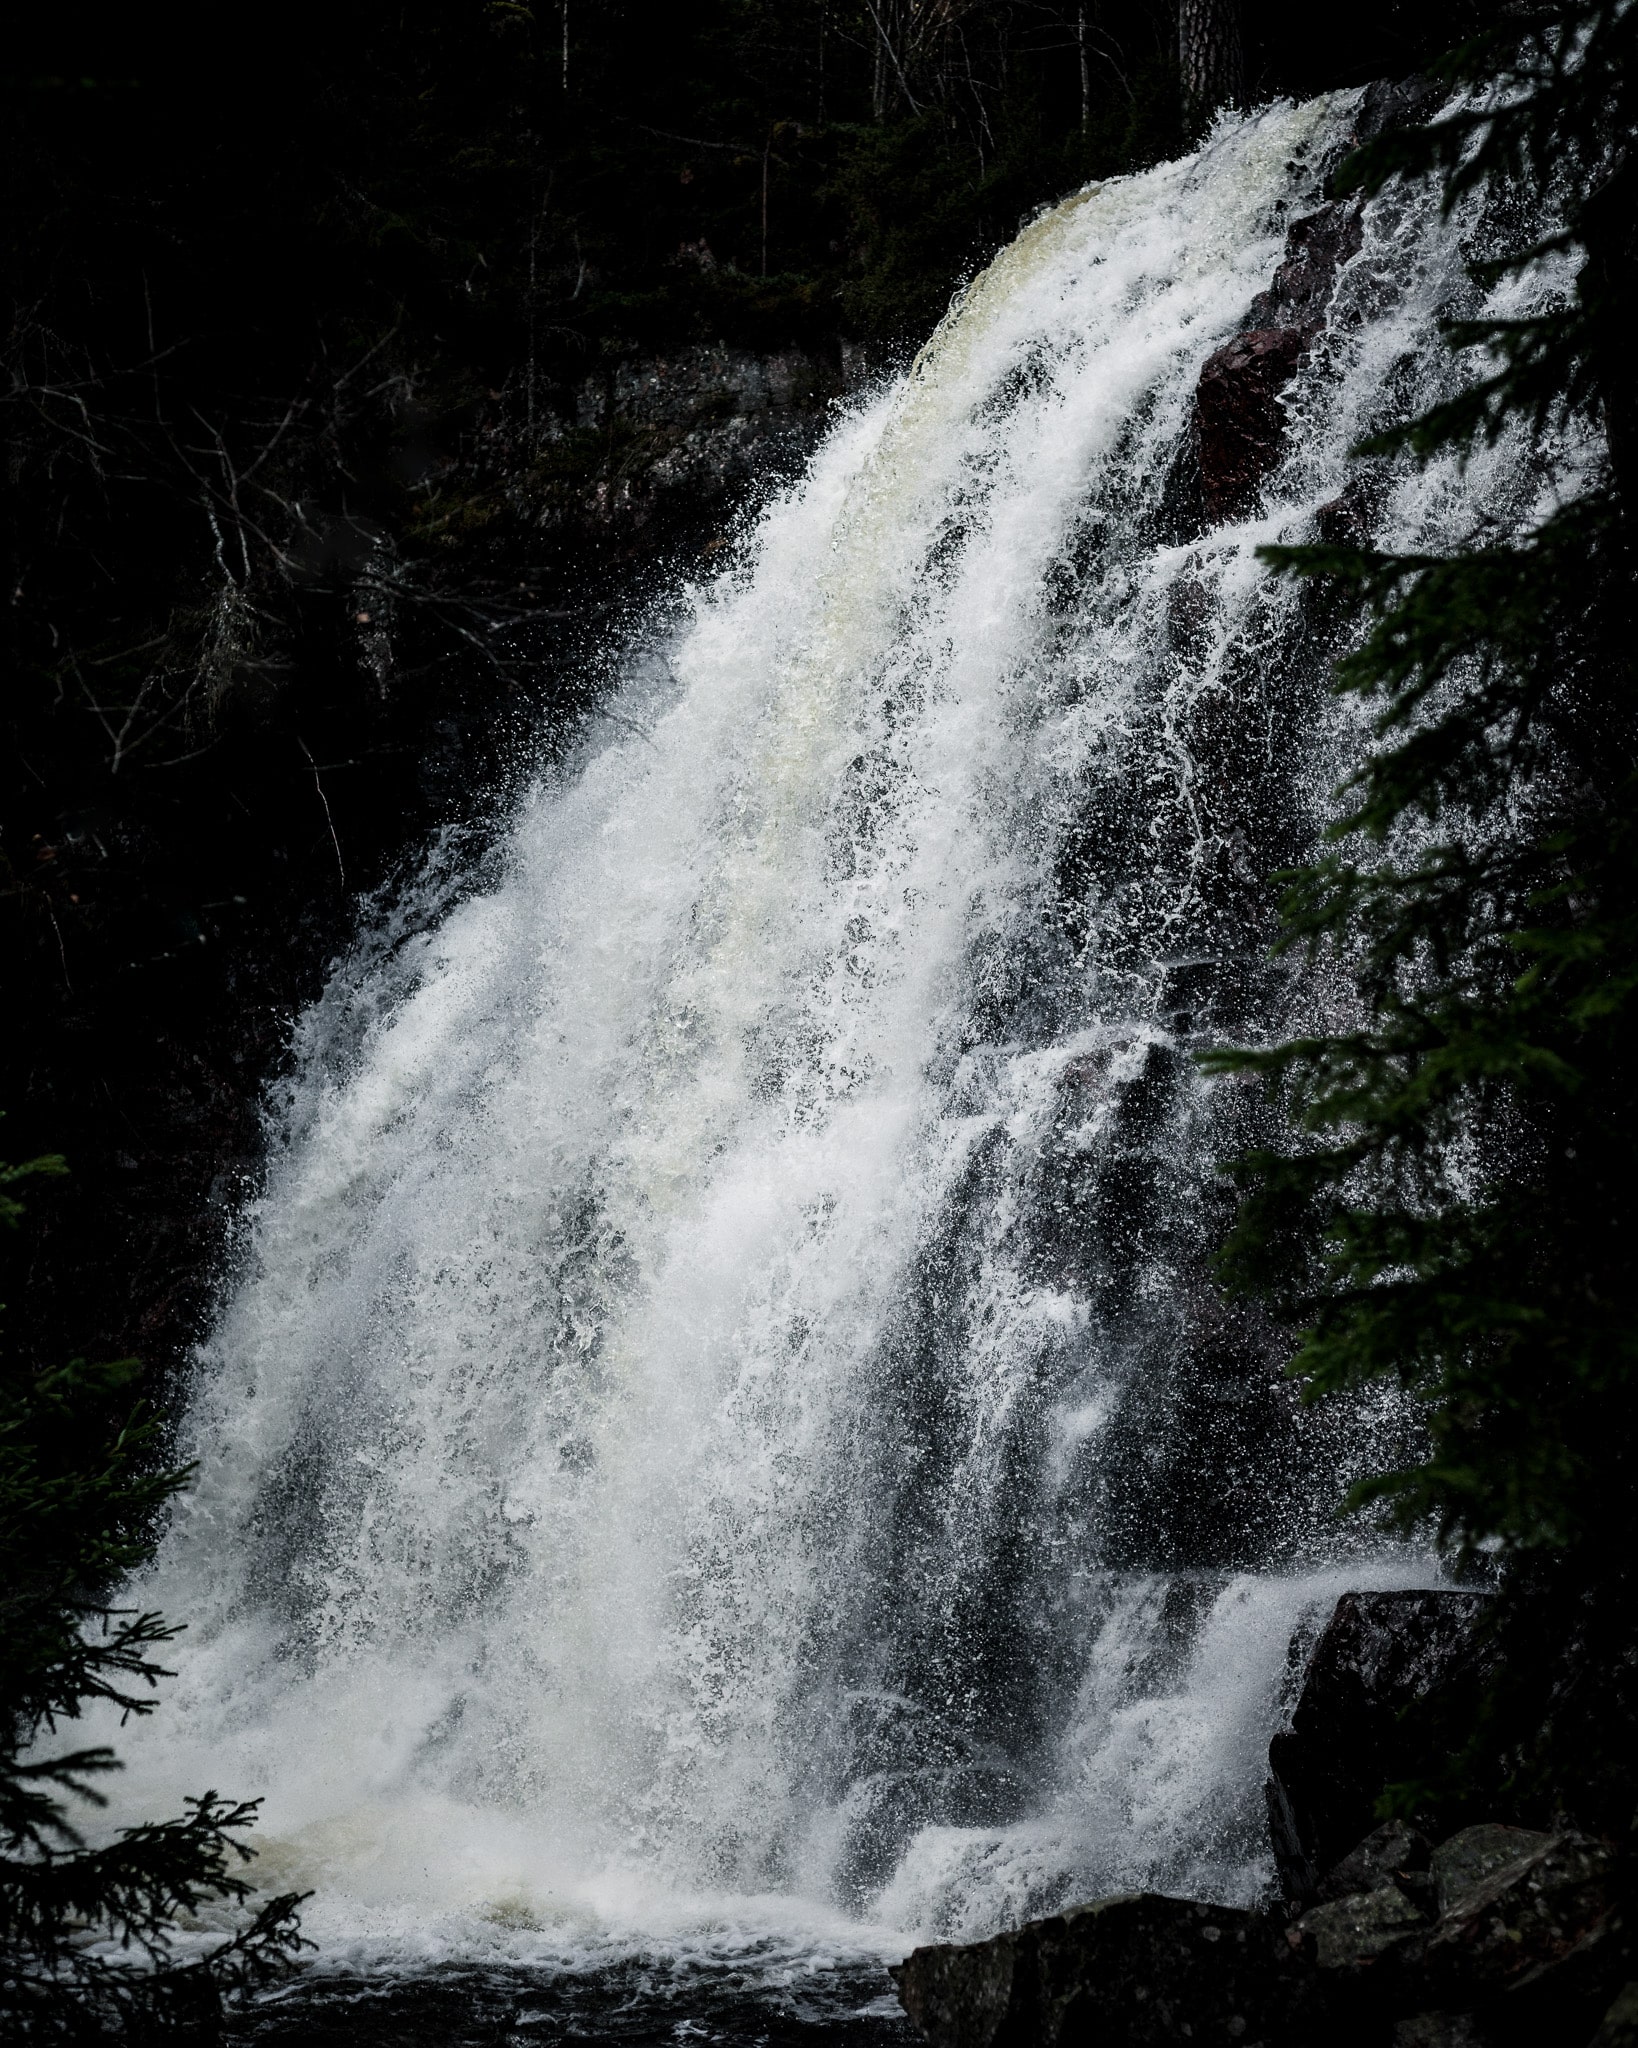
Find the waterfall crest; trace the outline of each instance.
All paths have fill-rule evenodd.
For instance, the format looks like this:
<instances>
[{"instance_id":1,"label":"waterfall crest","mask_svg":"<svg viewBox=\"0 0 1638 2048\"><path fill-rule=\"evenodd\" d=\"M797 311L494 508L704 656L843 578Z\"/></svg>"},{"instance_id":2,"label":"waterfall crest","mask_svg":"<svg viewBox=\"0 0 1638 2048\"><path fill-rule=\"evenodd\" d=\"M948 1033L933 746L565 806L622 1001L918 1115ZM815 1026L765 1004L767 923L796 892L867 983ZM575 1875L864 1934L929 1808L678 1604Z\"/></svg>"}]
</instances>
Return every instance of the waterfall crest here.
<instances>
[{"instance_id":1,"label":"waterfall crest","mask_svg":"<svg viewBox=\"0 0 1638 2048\"><path fill-rule=\"evenodd\" d=\"M190 1626L168 1702L136 1742L121 1802L146 1812L210 1781L265 1797L263 1877L318 1888L307 1922L323 1943L515 1952L739 1940L899 1946L908 1932L974 1934L1073 1897L1141 1885L1245 1900L1267 1881L1261 1762L1289 1680L1288 1643L1348 1585L1425 1581L1427 1563L1339 1530L1333 1503L1403 1426L1392 1403L1305 1417L1281 1380L1279 1342L1215 1300L1204 1269L1225 1202L1213 1167L1250 1129L1244 1090L1196 1077L1189 1051L1221 1033L1275 1032L1346 993L1268 964L1269 873L1311 847L1358 727L1325 691L1326 642L1308 601L1253 558L1342 494L1360 434L1429 400L1451 374L1434 315L1465 300L1461 232L1429 194L1390 191L1368 206L1321 339L1288 391L1285 453L1254 516L1201 533L1177 509L1200 370L1266 284L1356 104L1344 95L1223 127L1199 156L1081 193L1035 221L958 302L909 372L840 419L808 471L631 677L585 757L528 796L486 886L433 918L411 904L301 1024L297 1073L192 1396L185 1449L200 1465L144 1595ZM1470 469L1383 475L1371 514L1386 539L1430 545L1489 505L1514 516L1542 480L1505 444Z\"/></svg>"}]
</instances>

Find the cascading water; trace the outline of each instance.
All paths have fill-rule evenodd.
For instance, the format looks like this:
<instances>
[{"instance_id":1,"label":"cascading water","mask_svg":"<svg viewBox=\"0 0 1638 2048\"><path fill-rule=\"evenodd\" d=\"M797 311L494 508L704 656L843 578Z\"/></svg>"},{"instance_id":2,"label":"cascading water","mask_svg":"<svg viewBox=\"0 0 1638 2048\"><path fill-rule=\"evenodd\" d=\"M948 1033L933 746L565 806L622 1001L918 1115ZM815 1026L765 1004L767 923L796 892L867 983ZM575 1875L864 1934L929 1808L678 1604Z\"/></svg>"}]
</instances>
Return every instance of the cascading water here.
<instances>
[{"instance_id":1,"label":"cascading water","mask_svg":"<svg viewBox=\"0 0 1638 2048\"><path fill-rule=\"evenodd\" d=\"M1073 1897L1140 1885L1247 1899L1268 1881L1260 1775L1300 1631L1348 1585L1425 1579L1427 1562L1342 1533L1333 1503L1401 1428L1393 1405L1303 1416L1281 1382L1279 1344L1219 1304L1204 1275L1225 1202L1213 1166L1249 1129L1246 1091L1196 1077L1189 1050L1225 1032L1276 1032L1346 992L1267 965L1270 871L1310 847L1358 728L1324 691L1327 647L1311 603L1253 556L1343 491L1359 434L1428 400L1451 374L1434 317L1468 292L1459 233L1429 193L1391 190L1368 206L1321 339L1287 393L1287 451L1256 516L1200 535L1176 511L1199 370L1266 284L1356 105L1348 95L1225 128L1199 157L1084 192L1034 222L962 298L909 373L850 414L664 645L637 659L603 743L521 806L494 877L455 906L410 902L309 1014L263 1193L196 1378L186 1449L200 1464L145 1595L190 1626L161 1716L125 1737L124 1807L151 1814L210 1782L266 1798L259 1878L315 1888L306 1926L330 1954L607 1960L640 1952L816 1957L900 1951L913 1934L974 1934ZM1377 531L1423 544L1524 503L1541 478L1505 443L1470 468L1382 476Z\"/></svg>"}]
</instances>

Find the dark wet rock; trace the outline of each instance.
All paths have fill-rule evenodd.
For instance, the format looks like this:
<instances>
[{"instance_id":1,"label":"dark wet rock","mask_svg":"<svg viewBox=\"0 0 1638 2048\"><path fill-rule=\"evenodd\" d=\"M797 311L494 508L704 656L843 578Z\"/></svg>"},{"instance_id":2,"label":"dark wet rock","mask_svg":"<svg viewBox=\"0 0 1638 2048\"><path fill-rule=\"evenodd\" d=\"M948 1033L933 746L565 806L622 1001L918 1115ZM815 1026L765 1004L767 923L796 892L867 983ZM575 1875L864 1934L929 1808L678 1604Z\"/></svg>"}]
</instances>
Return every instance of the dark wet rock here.
<instances>
[{"instance_id":1,"label":"dark wet rock","mask_svg":"<svg viewBox=\"0 0 1638 2048\"><path fill-rule=\"evenodd\" d=\"M1207 523L1215 525L1245 513L1254 505L1262 481L1277 461L1284 438L1285 414L1279 397L1296 370L1307 343L1303 332L1293 328L1273 328L1242 333L1207 359L1201 373L1196 402L1196 431L1202 502Z\"/></svg>"},{"instance_id":2,"label":"dark wet rock","mask_svg":"<svg viewBox=\"0 0 1638 2048\"><path fill-rule=\"evenodd\" d=\"M1568 1829L1549 1835L1485 1819L1433 1843L1426 1828L1401 1820L1367 1826L1384 1777L1433 1773L1438 1761L1414 1727L1418 1706L1483 1677L1488 1653L1476 1623L1487 1596L1441 1592L1350 1594L1340 1602L1310 1655L1292 1728L1274 1744L1272 1792L1305 1887L1302 1914L1241 1910L1147 1894L1106 1899L977 1943L920 1948L894 1973L904 2007L932 2048L1142 2048L1165 2042L1240 2042L1256 2048L1589 2048L1638 2048L1638 1974L1623 1911L1621 1861L1607 1840Z\"/></svg>"},{"instance_id":3,"label":"dark wet rock","mask_svg":"<svg viewBox=\"0 0 1638 2048\"><path fill-rule=\"evenodd\" d=\"M1185 574L1176 579L1168 592L1166 610L1168 636L1173 650L1188 661L1202 660L1209 649L1212 630L1217 614L1213 595L1197 575Z\"/></svg>"},{"instance_id":4,"label":"dark wet rock","mask_svg":"<svg viewBox=\"0 0 1638 2048\"><path fill-rule=\"evenodd\" d=\"M1364 469L1356 471L1339 495L1318 508L1313 516L1319 540L1331 545L1344 546L1362 546L1371 539L1381 507L1383 490L1381 473Z\"/></svg>"},{"instance_id":5,"label":"dark wet rock","mask_svg":"<svg viewBox=\"0 0 1638 2048\"><path fill-rule=\"evenodd\" d=\"M1359 1843L1330 1875L1375 1876L1379 1881L1312 1907L1297 1920L1146 1894L1114 1898L1035 1922L985 1942L918 1949L895 1973L903 2006L933 2048L1140 2048L1183 2040L1281 2048L1583 2048L1606 2014L1602 2048L1638 2044L1638 1990L1623 2005L1610 2003L1633 1974L1633 1956L1616 1899L1617 1857L1608 1843L1567 1831L1513 1855L1524 1832L1487 1824L1452 1839L1444 1862L1456 1889L1453 1908L1433 1920L1427 1841L1395 1823Z\"/></svg>"},{"instance_id":6,"label":"dark wet rock","mask_svg":"<svg viewBox=\"0 0 1638 2048\"><path fill-rule=\"evenodd\" d=\"M1638 1965L1621 1913L1613 1911L1600 1920L1560 1958L1529 1967L1497 1996L1479 2001L1479 2016L1488 2020L1502 2048L1562 2042L1569 2048L1586 2048L1615 1993Z\"/></svg>"},{"instance_id":7,"label":"dark wet rock","mask_svg":"<svg viewBox=\"0 0 1638 2048\"><path fill-rule=\"evenodd\" d=\"M1385 1824L1363 1840L1324 1875L1316 1889L1321 1901L1336 1900L1393 1882L1421 1897L1423 1875L1428 1872L1433 1848L1425 1836L1405 1822L1396 1820Z\"/></svg>"},{"instance_id":8,"label":"dark wet rock","mask_svg":"<svg viewBox=\"0 0 1638 2048\"><path fill-rule=\"evenodd\" d=\"M1399 80L1377 80L1366 87L1354 117L1351 140L1356 144L1362 144L1394 129L1418 125L1435 117L1450 87L1424 74L1414 74Z\"/></svg>"},{"instance_id":9,"label":"dark wet rock","mask_svg":"<svg viewBox=\"0 0 1638 2048\"><path fill-rule=\"evenodd\" d=\"M1428 1917L1419 1904L1390 1879L1370 1891L1337 1897L1312 1908L1297 1921L1294 1930L1321 1969L1340 1969L1368 1963L1428 1925Z\"/></svg>"},{"instance_id":10,"label":"dark wet rock","mask_svg":"<svg viewBox=\"0 0 1638 2048\"><path fill-rule=\"evenodd\" d=\"M530 525L555 532L635 534L655 526L727 516L746 494L802 462L824 430L833 401L862 382L866 364L857 349L823 354L794 349L760 354L713 343L624 360L584 379L575 389L556 391L531 435L519 432L518 423L497 417L508 496Z\"/></svg>"},{"instance_id":11,"label":"dark wet rock","mask_svg":"<svg viewBox=\"0 0 1638 2048\"><path fill-rule=\"evenodd\" d=\"M1609 1843L1574 1831L1548 1836L1488 1822L1462 1831L1432 1852L1432 1873L1407 1870L1369 1892L1326 1902L1296 1920L1287 1938L1348 1996L1333 2009L1356 2028L1358 2040L1411 2048L1534 2048L1547 2042L1582 2048L1634 1964L1619 1894L1619 1858ZM1387 1830L1380 1830L1338 1868L1380 1866Z\"/></svg>"},{"instance_id":12,"label":"dark wet rock","mask_svg":"<svg viewBox=\"0 0 1638 2048\"><path fill-rule=\"evenodd\" d=\"M1361 213L1356 202L1334 201L1293 223L1288 232L1285 255L1270 286L1251 303L1244 324L1248 330L1273 329L1294 331L1311 340L1324 327L1339 269L1360 249L1363 233Z\"/></svg>"},{"instance_id":13,"label":"dark wet rock","mask_svg":"<svg viewBox=\"0 0 1638 2048\"><path fill-rule=\"evenodd\" d=\"M1251 302L1240 334L1209 358L1201 371L1194 434L1167 487L1169 528L1186 532L1190 510L1209 527L1246 514L1255 507L1261 485L1280 457L1285 433L1284 391L1325 328L1340 269L1361 249L1363 233L1361 203L1357 197L1332 198L1290 225L1281 261L1269 286ZM1339 164L1357 146L1393 129L1424 121L1436 111L1445 88L1427 78L1373 83L1362 96L1349 139L1337 155Z\"/></svg>"},{"instance_id":14,"label":"dark wet rock","mask_svg":"<svg viewBox=\"0 0 1638 2048\"><path fill-rule=\"evenodd\" d=\"M1319 2022L1320 1980L1268 1916L1144 1893L1113 1898L1025 1926L988 1942L919 1948L894 1972L905 2009L934 2048L1076 2048L1101 2041L1136 2048L1188 2039L1200 2042L1297 2043Z\"/></svg>"},{"instance_id":15,"label":"dark wet rock","mask_svg":"<svg viewBox=\"0 0 1638 2048\"><path fill-rule=\"evenodd\" d=\"M1453 1592L1358 1592L1343 1597L1309 1657L1292 1723L1270 1743L1269 1812L1275 1861L1288 1898L1306 1904L1317 1898L1320 1878L1371 1831L1377 1800L1388 1782L1430 1774L1436 1759L1419 1757L1401 1712L1441 1689L1465 1683L1475 1668L1474 1626L1487 1596Z\"/></svg>"},{"instance_id":16,"label":"dark wet rock","mask_svg":"<svg viewBox=\"0 0 1638 2048\"><path fill-rule=\"evenodd\" d=\"M1537 1853L1553 1839L1545 1833L1494 1823L1481 1823L1463 1830L1439 1846L1430 1858L1437 1908L1441 1915L1457 1910L1466 1898L1504 1868Z\"/></svg>"},{"instance_id":17,"label":"dark wet rock","mask_svg":"<svg viewBox=\"0 0 1638 2048\"><path fill-rule=\"evenodd\" d=\"M1405 1945L1397 1960L1422 1983L1465 1993L1459 2002L1547 1983L1557 2002L1569 2002L1577 1975L1594 1982L1604 1966L1605 1932L1612 1913L1615 1852L1608 1844L1574 1832L1547 1838L1533 1853L1512 1859L1464 1892L1427 1933Z\"/></svg>"},{"instance_id":18,"label":"dark wet rock","mask_svg":"<svg viewBox=\"0 0 1638 2048\"><path fill-rule=\"evenodd\" d=\"M1283 392L1324 327L1339 269L1360 248L1362 227L1357 203L1334 201L1295 222L1289 230L1284 257L1270 285L1252 301L1241 332L1203 365L1197 395L1191 466L1197 475L1200 509L1207 524L1217 524L1252 510L1262 482L1280 457L1285 431Z\"/></svg>"},{"instance_id":19,"label":"dark wet rock","mask_svg":"<svg viewBox=\"0 0 1638 2048\"><path fill-rule=\"evenodd\" d=\"M925 2037L939 2048L991 2048L1014 2037L1022 2025L1025 2010L1033 2013L1038 2003L1035 1982L1035 1928L1029 1926L974 1944L923 1946L890 1971L907 2014Z\"/></svg>"}]
</instances>

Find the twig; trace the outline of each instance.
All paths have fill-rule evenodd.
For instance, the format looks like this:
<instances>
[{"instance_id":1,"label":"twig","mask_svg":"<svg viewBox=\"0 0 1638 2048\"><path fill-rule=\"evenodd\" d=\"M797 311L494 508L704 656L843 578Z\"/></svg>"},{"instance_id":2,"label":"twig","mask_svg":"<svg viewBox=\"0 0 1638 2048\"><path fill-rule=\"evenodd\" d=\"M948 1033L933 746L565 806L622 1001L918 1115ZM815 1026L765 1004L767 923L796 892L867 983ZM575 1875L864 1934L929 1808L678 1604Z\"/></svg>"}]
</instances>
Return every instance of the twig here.
<instances>
[{"instance_id":1,"label":"twig","mask_svg":"<svg viewBox=\"0 0 1638 2048\"><path fill-rule=\"evenodd\" d=\"M323 787L318 766L306 743L298 733L297 740L313 774L316 790L325 814L337 862L340 885L345 892L346 882L343 860L330 806Z\"/></svg>"},{"instance_id":2,"label":"twig","mask_svg":"<svg viewBox=\"0 0 1638 2048\"><path fill-rule=\"evenodd\" d=\"M62 935L50 898L41 891L56 938L65 989L72 995L73 989L66 962L66 952Z\"/></svg>"},{"instance_id":3,"label":"twig","mask_svg":"<svg viewBox=\"0 0 1638 2048\"><path fill-rule=\"evenodd\" d=\"M894 46L887 34L874 0L866 0L867 7L875 23L883 45L898 76L901 87L913 113L919 115L921 108L914 98Z\"/></svg>"}]
</instances>

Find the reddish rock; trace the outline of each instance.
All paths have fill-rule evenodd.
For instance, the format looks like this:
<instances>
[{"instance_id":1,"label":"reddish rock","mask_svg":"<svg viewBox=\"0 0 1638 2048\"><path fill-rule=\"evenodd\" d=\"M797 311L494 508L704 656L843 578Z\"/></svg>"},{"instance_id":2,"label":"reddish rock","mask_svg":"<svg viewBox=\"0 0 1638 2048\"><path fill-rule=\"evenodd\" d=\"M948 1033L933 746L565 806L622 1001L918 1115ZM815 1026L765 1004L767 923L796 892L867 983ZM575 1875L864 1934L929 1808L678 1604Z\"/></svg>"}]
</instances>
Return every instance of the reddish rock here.
<instances>
[{"instance_id":1,"label":"reddish rock","mask_svg":"<svg viewBox=\"0 0 1638 2048\"><path fill-rule=\"evenodd\" d=\"M1254 506L1261 483L1279 457L1286 419L1279 395L1294 374L1306 346L1306 336L1296 328L1272 328L1241 334L1210 357L1202 368L1196 403L1198 449L1203 506L1208 523L1215 525L1245 514Z\"/></svg>"},{"instance_id":2,"label":"reddish rock","mask_svg":"<svg viewBox=\"0 0 1638 2048\"><path fill-rule=\"evenodd\" d=\"M1208 524L1218 524L1251 511L1262 482L1279 458L1286 424L1281 394L1324 326L1339 269L1360 247L1362 230L1357 206L1334 202L1294 223L1288 233L1286 253L1269 287L1254 300L1247 316L1247 329L1211 356L1203 367L1197 397L1197 443L1202 503Z\"/></svg>"},{"instance_id":3,"label":"reddish rock","mask_svg":"<svg viewBox=\"0 0 1638 2048\"><path fill-rule=\"evenodd\" d=\"M1249 329L1291 328L1311 339L1324 327L1339 268L1357 252L1362 242L1362 218L1358 204L1334 202L1294 222L1287 235L1286 253L1269 288L1253 300L1245 321Z\"/></svg>"}]
</instances>

